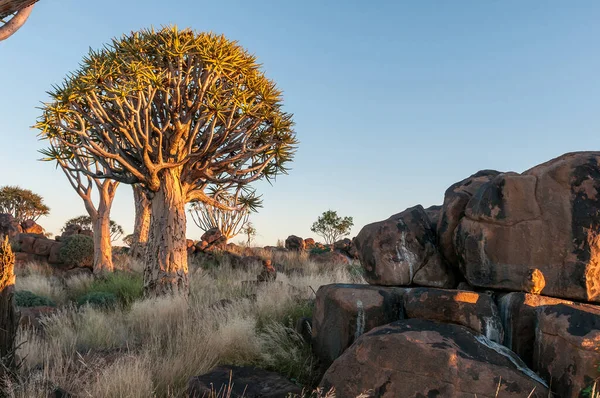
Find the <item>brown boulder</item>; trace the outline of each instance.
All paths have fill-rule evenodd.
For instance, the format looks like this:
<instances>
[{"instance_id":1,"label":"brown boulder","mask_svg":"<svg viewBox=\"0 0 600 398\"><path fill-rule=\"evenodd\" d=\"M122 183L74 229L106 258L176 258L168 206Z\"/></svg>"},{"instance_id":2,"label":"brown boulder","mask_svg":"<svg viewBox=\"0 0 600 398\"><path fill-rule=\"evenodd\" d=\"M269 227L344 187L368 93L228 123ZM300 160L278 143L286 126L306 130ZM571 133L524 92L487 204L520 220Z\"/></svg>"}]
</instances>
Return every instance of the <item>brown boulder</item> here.
<instances>
[{"instance_id":1,"label":"brown boulder","mask_svg":"<svg viewBox=\"0 0 600 398\"><path fill-rule=\"evenodd\" d=\"M206 241L209 245L223 238L223 236L221 232L218 228L215 227L208 230L201 236L201 241Z\"/></svg>"},{"instance_id":2,"label":"brown boulder","mask_svg":"<svg viewBox=\"0 0 600 398\"><path fill-rule=\"evenodd\" d=\"M476 336L463 326L417 319L394 322L374 329L362 336L328 369L321 382L326 391L334 387L338 398L355 397L367 391L370 397L387 397L391 398L426 397L462 398L471 397L531 397L544 398L549 395L545 383L512 352L482 336Z\"/></svg>"},{"instance_id":3,"label":"brown boulder","mask_svg":"<svg viewBox=\"0 0 600 398\"><path fill-rule=\"evenodd\" d=\"M45 232L43 228L33 220L26 220L21 223L21 226L23 233L44 234Z\"/></svg>"},{"instance_id":4,"label":"brown boulder","mask_svg":"<svg viewBox=\"0 0 600 398\"><path fill-rule=\"evenodd\" d=\"M194 241L190 239L186 239L186 246L188 249L195 246L195 242Z\"/></svg>"},{"instance_id":5,"label":"brown boulder","mask_svg":"<svg viewBox=\"0 0 600 398\"><path fill-rule=\"evenodd\" d=\"M64 243L60 242L55 242L52 246L50 250L50 252L48 256L48 262L51 264L61 264L62 260L60 256L60 249L63 247Z\"/></svg>"},{"instance_id":6,"label":"brown boulder","mask_svg":"<svg viewBox=\"0 0 600 398\"><path fill-rule=\"evenodd\" d=\"M201 252L205 250L209 245L206 241L200 240L202 241L199 241L195 244L196 252Z\"/></svg>"},{"instance_id":7,"label":"brown boulder","mask_svg":"<svg viewBox=\"0 0 600 398\"><path fill-rule=\"evenodd\" d=\"M428 218L430 221L431 228L436 234L437 232L437 225L440 218L440 214L441 212L442 206L438 205L433 205L429 207L424 209L425 213L427 214Z\"/></svg>"},{"instance_id":8,"label":"brown boulder","mask_svg":"<svg viewBox=\"0 0 600 398\"><path fill-rule=\"evenodd\" d=\"M354 239L361 263L365 270L365 276L367 281L372 284L399 286L407 286L412 284L444 288L450 288L455 286L455 278L452 272L445 264L436 246L436 236L431 228L431 224L422 206L418 205L393 216L386 220L370 224L362 228L358 236Z\"/></svg>"},{"instance_id":9,"label":"brown boulder","mask_svg":"<svg viewBox=\"0 0 600 398\"><path fill-rule=\"evenodd\" d=\"M314 262L318 264L327 265L327 264L332 265L347 265L351 263L348 257L338 252L325 252L323 253L312 253L309 255L309 259Z\"/></svg>"},{"instance_id":10,"label":"brown boulder","mask_svg":"<svg viewBox=\"0 0 600 398\"><path fill-rule=\"evenodd\" d=\"M315 247L315 240L312 238L306 238L305 240L304 238L305 249L311 249Z\"/></svg>"},{"instance_id":11,"label":"brown boulder","mask_svg":"<svg viewBox=\"0 0 600 398\"><path fill-rule=\"evenodd\" d=\"M300 394L302 389L284 377L276 373L252 367L224 366L219 366L208 373L204 375L191 378L188 383L188 397L193 398L216 396L225 396L233 398L284 398L296 394Z\"/></svg>"},{"instance_id":12,"label":"brown boulder","mask_svg":"<svg viewBox=\"0 0 600 398\"><path fill-rule=\"evenodd\" d=\"M17 221L11 214L7 213L0 213L0 238L7 235L11 239L15 237L22 232L22 228Z\"/></svg>"},{"instance_id":13,"label":"brown boulder","mask_svg":"<svg viewBox=\"0 0 600 398\"><path fill-rule=\"evenodd\" d=\"M537 310L537 317L536 338L534 350L533 367L541 376L550 381L551 388L560 398L573 398L587 396L591 396L591 390L594 383L600 381L600 308L587 305L578 306L566 304L542 307Z\"/></svg>"},{"instance_id":14,"label":"brown boulder","mask_svg":"<svg viewBox=\"0 0 600 398\"><path fill-rule=\"evenodd\" d=\"M40 256L49 256L53 247L62 245L60 243L53 240L48 239L44 238L39 238L34 241L33 248L33 253Z\"/></svg>"},{"instance_id":15,"label":"brown boulder","mask_svg":"<svg viewBox=\"0 0 600 398\"><path fill-rule=\"evenodd\" d=\"M405 290L404 299L404 306L406 318L413 318L426 319L446 323L452 323L465 326L499 344L503 344L504 333L498 309L493 299L489 295L474 292L427 288L410 288Z\"/></svg>"},{"instance_id":16,"label":"brown boulder","mask_svg":"<svg viewBox=\"0 0 600 398\"><path fill-rule=\"evenodd\" d=\"M444 195L444 201L439 214L436 231L438 235L438 245L441 252L446 261L454 267L458 268L458 259L455 251L454 240L454 232L460 221L464 215L465 209L469 201L481 186L489 181L501 172L493 170L482 170L450 186L446 191Z\"/></svg>"},{"instance_id":17,"label":"brown boulder","mask_svg":"<svg viewBox=\"0 0 600 398\"><path fill-rule=\"evenodd\" d=\"M578 152L564 155L520 174L512 173L500 174L480 188L467 204L464 216L455 232L455 243L461 269L468 282L475 286L533 293L540 293L553 297L600 302L600 200L600 152Z\"/></svg>"},{"instance_id":18,"label":"brown boulder","mask_svg":"<svg viewBox=\"0 0 600 398\"><path fill-rule=\"evenodd\" d=\"M61 240L63 240L68 237L74 235L80 234L83 230L81 226L79 225L74 224L70 224L65 227L65 228L62 234L61 235Z\"/></svg>"},{"instance_id":19,"label":"brown boulder","mask_svg":"<svg viewBox=\"0 0 600 398\"><path fill-rule=\"evenodd\" d=\"M20 248L21 253L22 252L34 254L35 253L34 249L34 245L36 241L39 237L39 235L35 234L27 234L21 233L23 234L19 234L17 238L16 238Z\"/></svg>"},{"instance_id":20,"label":"brown boulder","mask_svg":"<svg viewBox=\"0 0 600 398\"><path fill-rule=\"evenodd\" d=\"M290 235L285 241L285 248L291 251L303 251L305 248L305 243L303 239L299 237L294 235Z\"/></svg>"},{"instance_id":21,"label":"brown boulder","mask_svg":"<svg viewBox=\"0 0 600 398\"><path fill-rule=\"evenodd\" d=\"M513 292L501 296L498 301L498 304L505 333L504 345L514 352L530 367L533 365L533 351L535 339L536 309L542 306L555 305L563 303L568 304L572 304L572 302L545 296L529 294L518 292Z\"/></svg>"},{"instance_id":22,"label":"brown boulder","mask_svg":"<svg viewBox=\"0 0 600 398\"><path fill-rule=\"evenodd\" d=\"M332 284L319 287L317 294L312 328L313 346L316 355L320 358L322 365L326 367L342 354L360 335L374 328L403 318L402 303L403 289L399 288L364 285L340 284Z\"/></svg>"},{"instance_id":23,"label":"brown boulder","mask_svg":"<svg viewBox=\"0 0 600 398\"><path fill-rule=\"evenodd\" d=\"M32 263L42 263L42 264L46 262L44 257L41 257L36 255L32 253L19 252L15 252L15 266L19 267Z\"/></svg>"}]
</instances>

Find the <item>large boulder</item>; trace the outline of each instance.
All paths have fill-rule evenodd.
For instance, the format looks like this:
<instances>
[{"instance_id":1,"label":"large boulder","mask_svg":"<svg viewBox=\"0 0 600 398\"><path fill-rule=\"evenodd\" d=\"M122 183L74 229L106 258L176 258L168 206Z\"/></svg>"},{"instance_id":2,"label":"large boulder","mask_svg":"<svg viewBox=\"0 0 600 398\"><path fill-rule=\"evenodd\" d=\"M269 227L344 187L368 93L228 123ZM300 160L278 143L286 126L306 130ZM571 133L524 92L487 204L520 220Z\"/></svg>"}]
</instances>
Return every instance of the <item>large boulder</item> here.
<instances>
[{"instance_id":1,"label":"large boulder","mask_svg":"<svg viewBox=\"0 0 600 398\"><path fill-rule=\"evenodd\" d=\"M17 220L10 214L6 213L0 213L0 238L7 235L11 239L15 237L22 232L22 228L19 224Z\"/></svg>"},{"instance_id":2,"label":"large boulder","mask_svg":"<svg viewBox=\"0 0 600 398\"><path fill-rule=\"evenodd\" d=\"M285 248L291 251L303 251L305 248L305 241L300 237L294 235L290 235L285 241Z\"/></svg>"},{"instance_id":3,"label":"large boulder","mask_svg":"<svg viewBox=\"0 0 600 398\"><path fill-rule=\"evenodd\" d=\"M458 182L450 186L446 191L444 195L444 201L439 214L436 231L437 231L439 248L446 261L456 268L458 267L458 259L455 251L454 242L454 232L460 221L464 215L465 209L469 201L481 186L489 181L501 172L493 170L481 170L465 179Z\"/></svg>"},{"instance_id":4,"label":"large boulder","mask_svg":"<svg viewBox=\"0 0 600 398\"><path fill-rule=\"evenodd\" d=\"M45 232L43 228L33 220L26 220L21 223L21 226L23 233L44 234Z\"/></svg>"},{"instance_id":5,"label":"large boulder","mask_svg":"<svg viewBox=\"0 0 600 398\"><path fill-rule=\"evenodd\" d=\"M304 240L305 247L306 249L310 249L314 248L316 243L314 239L312 238L307 238L305 239Z\"/></svg>"},{"instance_id":6,"label":"large boulder","mask_svg":"<svg viewBox=\"0 0 600 398\"><path fill-rule=\"evenodd\" d=\"M451 290L427 288L408 288L404 295L404 310L407 318L417 318L457 324L465 326L499 344L503 344L504 332L498 309L493 299L488 294L468 291Z\"/></svg>"},{"instance_id":7,"label":"large boulder","mask_svg":"<svg viewBox=\"0 0 600 398\"><path fill-rule=\"evenodd\" d=\"M537 307L561 304L572 304L571 301L544 296L518 292L512 292L501 296L498 300L498 304L505 333L504 345L514 352L531 368L533 364L533 354L535 338L536 314Z\"/></svg>"},{"instance_id":8,"label":"large boulder","mask_svg":"<svg viewBox=\"0 0 600 398\"><path fill-rule=\"evenodd\" d=\"M600 386L600 308L592 308L592 306L561 304L552 306L542 307L537 310L537 323L533 367L539 374L547 380L551 380L550 384L554 393L563 398L590 397L594 382L598 382L597 390Z\"/></svg>"},{"instance_id":9,"label":"large boulder","mask_svg":"<svg viewBox=\"0 0 600 398\"><path fill-rule=\"evenodd\" d=\"M312 253L309 255L309 259L314 262L318 264L329 265L346 265L350 264L350 259L342 253L337 252Z\"/></svg>"},{"instance_id":10,"label":"large boulder","mask_svg":"<svg viewBox=\"0 0 600 398\"><path fill-rule=\"evenodd\" d=\"M504 347L492 342L483 336L473 335L469 329L459 325L439 323L427 320L413 319L396 322L376 328L360 337L347 351L332 364L320 382L326 391L334 387L338 398L351 398L370 390L370 396L381 397L442 397L446 398L487 397L531 397L544 398L548 396L548 390L544 382L515 355Z\"/></svg>"},{"instance_id":11,"label":"large boulder","mask_svg":"<svg viewBox=\"0 0 600 398\"><path fill-rule=\"evenodd\" d=\"M440 219L442 206L440 205L434 205L424 209L425 213L426 213L430 221L431 228L436 234L437 232L437 225Z\"/></svg>"},{"instance_id":12,"label":"large boulder","mask_svg":"<svg viewBox=\"0 0 600 398\"><path fill-rule=\"evenodd\" d=\"M402 303L403 289L399 288L364 285L340 284L332 284L319 287L317 292L312 324L313 348L325 368L337 358L362 334L374 328L403 318Z\"/></svg>"},{"instance_id":13,"label":"large boulder","mask_svg":"<svg viewBox=\"0 0 600 398\"><path fill-rule=\"evenodd\" d=\"M600 302L600 152L580 152L567 154L536 167L521 174L509 173L500 174L480 188L467 204L464 215L455 233L456 250L459 255L459 264L468 282L475 286L548 295L554 297L595 302Z\"/></svg>"},{"instance_id":14,"label":"large boulder","mask_svg":"<svg viewBox=\"0 0 600 398\"><path fill-rule=\"evenodd\" d=\"M233 398L282 398L301 393L301 388L295 384L279 374L252 367L226 366L219 366L209 373L204 375L191 378L188 383L188 397L192 398L196 398L216 396L225 396Z\"/></svg>"},{"instance_id":15,"label":"large boulder","mask_svg":"<svg viewBox=\"0 0 600 398\"><path fill-rule=\"evenodd\" d=\"M223 236L221 232L218 228L215 227L208 230L201 236L201 240L207 242L209 245L213 244L219 240L222 240Z\"/></svg>"},{"instance_id":16,"label":"large boulder","mask_svg":"<svg viewBox=\"0 0 600 398\"><path fill-rule=\"evenodd\" d=\"M45 238L39 238L34 241L33 248L33 253L37 255L47 257L51 254L52 250L55 246L60 247L63 245L59 242Z\"/></svg>"},{"instance_id":17,"label":"large boulder","mask_svg":"<svg viewBox=\"0 0 600 398\"><path fill-rule=\"evenodd\" d=\"M451 270L446 266L436 246L436 235L431 228L431 224L422 206L418 205L392 216L386 220L370 224L362 228L358 236L354 239L361 263L365 270L365 278L370 284L401 286L418 285L444 288L451 288L455 286L455 278Z\"/></svg>"}]
</instances>

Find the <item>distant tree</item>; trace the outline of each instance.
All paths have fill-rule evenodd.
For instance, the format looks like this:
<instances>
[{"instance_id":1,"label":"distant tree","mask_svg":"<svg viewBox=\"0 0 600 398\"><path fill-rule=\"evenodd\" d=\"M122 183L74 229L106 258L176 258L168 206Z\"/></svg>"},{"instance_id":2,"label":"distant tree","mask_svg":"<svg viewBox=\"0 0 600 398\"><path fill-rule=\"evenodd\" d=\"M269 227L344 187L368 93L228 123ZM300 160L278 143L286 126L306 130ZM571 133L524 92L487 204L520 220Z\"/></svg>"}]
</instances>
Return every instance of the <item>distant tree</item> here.
<instances>
[{"instance_id":1,"label":"distant tree","mask_svg":"<svg viewBox=\"0 0 600 398\"><path fill-rule=\"evenodd\" d=\"M42 136L55 137L73 136L77 139L69 144L83 148L106 168L100 173L87 171L90 176L140 185L151 203L151 217L148 245L152 250L145 250L144 290L146 296L189 292L186 238L186 204L195 200L225 209L229 208L210 197L204 190L214 185L223 186L226 190L237 189L260 179L274 180L278 174L287 173L287 163L292 160L297 143L291 114L284 111L282 93L264 74L255 57L235 42L211 33L198 33L188 29L180 30L175 27L166 27L159 30L144 30L119 37L98 51L91 51L83 60L79 69L69 74L64 83L51 91L51 103L45 104L37 124Z\"/></svg>"},{"instance_id":2,"label":"distant tree","mask_svg":"<svg viewBox=\"0 0 600 398\"><path fill-rule=\"evenodd\" d=\"M75 135L68 133L58 135L41 137L49 142L49 148L38 151L44 155L43 161L53 161L63 172L70 184L83 201L86 210L91 220L91 229L93 233L94 247L94 256L93 267L94 273L111 272L115 269L112 260L110 212L119 182L100 177L100 175L106 173L113 161L109 159L100 161L92 157L85 147L76 145L77 139ZM94 195L98 198L98 203L94 203ZM93 194L96 187L97 195Z\"/></svg>"},{"instance_id":3,"label":"distant tree","mask_svg":"<svg viewBox=\"0 0 600 398\"><path fill-rule=\"evenodd\" d=\"M207 203L199 201L195 201L191 203L188 210L194 223L203 231L207 231L213 228L218 228L223 236L228 240L238 235L248 220L250 213L257 211L257 207L262 207L262 201L256 195L254 190L247 189L245 195L236 195L213 188L210 192L210 197L222 204L227 208L217 207Z\"/></svg>"},{"instance_id":4,"label":"distant tree","mask_svg":"<svg viewBox=\"0 0 600 398\"><path fill-rule=\"evenodd\" d=\"M4 40L11 36L22 27L29 17L34 6L37 0L0 0L0 41Z\"/></svg>"},{"instance_id":5,"label":"distant tree","mask_svg":"<svg viewBox=\"0 0 600 398\"><path fill-rule=\"evenodd\" d=\"M128 245L130 248L130 255L135 258L142 259L145 253L145 250L149 235L151 216L151 203L146 192L141 185L137 184L132 185L133 191L135 211L134 230Z\"/></svg>"},{"instance_id":6,"label":"distant tree","mask_svg":"<svg viewBox=\"0 0 600 398\"><path fill-rule=\"evenodd\" d=\"M310 230L324 238L326 244L333 246L334 243L344 236L348 235L353 225L353 217L343 217L338 216L336 211L329 210L324 212L312 226Z\"/></svg>"},{"instance_id":7,"label":"distant tree","mask_svg":"<svg viewBox=\"0 0 600 398\"><path fill-rule=\"evenodd\" d=\"M242 232L247 238L246 245L249 247L255 238L257 234L257 230L256 229L251 222L247 222L244 227L243 226Z\"/></svg>"},{"instance_id":8,"label":"distant tree","mask_svg":"<svg viewBox=\"0 0 600 398\"><path fill-rule=\"evenodd\" d=\"M61 230L63 233L69 226L73 225L82 226L80 227L93 231L93 222L91 217L86 215L82 215L71 219L67 221ZM109 224L111 241L114 242L120 238L124 233L124 231L122 227L114 221L110 219Z\"/></svg>"},{"instance_id":9,"label":"distant tree","mask_svg":"<svg viewBox=\"0 0 600 398\"><path fill-rule=\"evenodd\" d=\"M32 220L36 221L42 216L48 215L50 211L50 208L44 204L43 198L39 195L32 192L31 190L23 189L17 186L3 186L0 190L0 213L9 213L20 223L26 220Z\"/></svg>"}]
</instances>

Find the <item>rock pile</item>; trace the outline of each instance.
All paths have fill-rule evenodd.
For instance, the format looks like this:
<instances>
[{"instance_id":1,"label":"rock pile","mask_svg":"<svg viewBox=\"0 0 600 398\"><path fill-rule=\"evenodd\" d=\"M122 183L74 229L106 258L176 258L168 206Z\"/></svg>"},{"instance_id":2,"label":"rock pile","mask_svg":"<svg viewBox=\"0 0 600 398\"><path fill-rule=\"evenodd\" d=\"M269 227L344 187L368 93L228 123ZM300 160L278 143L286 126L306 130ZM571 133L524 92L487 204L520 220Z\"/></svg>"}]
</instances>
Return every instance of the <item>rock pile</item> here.
<instances>
[{"instance_id":1,"label":"rock pile","mask_svg":"<svg viewBox=\"0 0 600 398\"><path fill-rule=\"evenodd\" d=\"M483 170L451 186L445 193L443 205L425 209L419 205L364 227L352 242L364 269L368 285L328 285L318 289L312 331L313 348L326 371L321 383L325 389L336 387L338 397L354 397L367 391L374 397L484 396L529 397L547 397L550 389L557 396L566 398L586 396L595 381L600 385L600 200L600 152L579 152L564 155L519 174Z\"/></svg>"}]
</instances>

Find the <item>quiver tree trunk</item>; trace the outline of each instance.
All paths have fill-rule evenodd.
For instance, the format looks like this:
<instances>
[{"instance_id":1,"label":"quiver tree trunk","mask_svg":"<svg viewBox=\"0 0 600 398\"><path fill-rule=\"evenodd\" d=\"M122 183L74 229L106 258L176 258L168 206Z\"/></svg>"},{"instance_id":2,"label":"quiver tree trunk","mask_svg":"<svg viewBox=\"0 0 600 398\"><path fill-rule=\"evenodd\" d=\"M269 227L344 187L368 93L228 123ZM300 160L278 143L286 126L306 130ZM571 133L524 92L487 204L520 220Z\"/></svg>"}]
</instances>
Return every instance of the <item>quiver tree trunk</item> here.
<instances>
[{"instance_id":1,"label":"quiver tree trunk","mask_svg":"<svg viewBox=\"0 0 600 398\"><path fill-rule=\"evenodd\" d=\"M0 383L5 376L5 369L12 369L15 365L15 339L19 320L19 316L14 299L14 286L15 282L14 267L15 256L14 256L7 237L5 237L0 247L0 363Z\"/></svg>"},{"instance_id":2,"label":"quiver tree trunk","mask_svg":"<svg viewBox=\"0 0 600 398\"><path fill-rule=\"evenodd\" d=\"M94 274L97 274L114 271L114 267L112 259L112 251L110 227L110 220L109 213L105 211L99 210L96 220L93 220L94 257L93 270Z\"/></svg>"},{"instance_id":3,"label":"quiver tree trunk","mask_svg":"<svg viewBox=\"0 0 600 398\"><path fill-rule=\"evenodd\" d=\"M131 255L135 258L144 258L145 249L148 239L151 217L151 204L144 192L142 187L138 185L134 185L133 187L135 207L135 219L133 236L130 251Z\"/></svg>"},{"instance_id":4,"label":"quiver tree trunk","mask_svg":"<svg viewBox=\"0 0 600 398\"><path fill-rule=\"evenodd\" d=\"M188 272L186 236L185 193L181 185L179 169L165 169L160 174L160 189L154 193L151 199L151 218L147 248L145 252L144 292L146 297L153 297L168 294L188 294Z\"/></svg>"}]
</instances>

